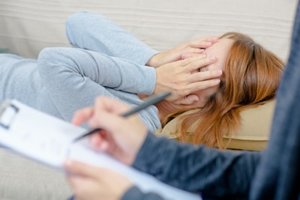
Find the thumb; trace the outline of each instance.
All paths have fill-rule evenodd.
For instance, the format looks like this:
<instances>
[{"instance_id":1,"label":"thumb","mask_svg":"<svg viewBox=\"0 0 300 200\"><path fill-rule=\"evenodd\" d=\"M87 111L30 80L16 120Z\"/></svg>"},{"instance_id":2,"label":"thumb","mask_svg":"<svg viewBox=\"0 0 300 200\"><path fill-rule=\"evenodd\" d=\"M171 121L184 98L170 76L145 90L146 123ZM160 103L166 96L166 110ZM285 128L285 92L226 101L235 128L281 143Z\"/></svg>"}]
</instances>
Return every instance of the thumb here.
<instances>
[{"instance_id":1,"label":"thumb","mask_svg":"<svg viewBox=\"0 0 300 200\"><path fill-rule=\"evenodd\" d=\"M198 101L199 101L199 97L196 95L190 95L186 96L183 98L176 101L175 100L175 104L182 105L190 105Z\"/></svg>"},{"instance_id":2,"label":"thumb","mask_svg":"<svg viewBox=\"0 0 300 200\"><path fill-rule=\"evenodd\" d=\"M80 162L71 160L67 160L64 165L65 168L68 173L77 175L81 176L90 177L94 177L99 173L97 169L99 169L98 168L88 165L85 164Z\"/></svg>"},{"instance_id":3,"label":"thumb","mask_svg":"<svg viewBox=\"0 0 300 200\"><path fill-rule=\"evenodd\" d=\"M181 59L184 59L182 60L189 58L199 56L199 54L204 54L202 53L184 53L181 55Z\"/></svg>"}]
</instances>

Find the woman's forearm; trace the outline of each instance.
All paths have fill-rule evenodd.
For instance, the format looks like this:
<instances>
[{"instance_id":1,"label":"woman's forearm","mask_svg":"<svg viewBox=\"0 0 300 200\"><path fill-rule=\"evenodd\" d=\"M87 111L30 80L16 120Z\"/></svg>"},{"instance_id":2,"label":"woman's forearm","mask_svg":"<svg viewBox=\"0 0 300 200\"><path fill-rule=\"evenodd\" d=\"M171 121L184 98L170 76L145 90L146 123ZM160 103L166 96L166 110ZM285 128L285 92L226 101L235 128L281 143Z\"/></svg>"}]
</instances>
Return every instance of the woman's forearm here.
<instances>
[{"instance_id":1,"label":"woman's forearm","mask_svg":"<svg viewBox=\"0 0 300 200\"><path fill-rule=\"evenodd\" d=\"M179 144L164 138L157 138L150 134L148 134L147 138L138 155L133 167L150 174L168 184L188 191L200 193L203 195L226 196L242 196L247 194L257 165L260 160L261 153L237 152L220 151L202 146L197 148L191 145Z\"/></svg>"}]
</instances>

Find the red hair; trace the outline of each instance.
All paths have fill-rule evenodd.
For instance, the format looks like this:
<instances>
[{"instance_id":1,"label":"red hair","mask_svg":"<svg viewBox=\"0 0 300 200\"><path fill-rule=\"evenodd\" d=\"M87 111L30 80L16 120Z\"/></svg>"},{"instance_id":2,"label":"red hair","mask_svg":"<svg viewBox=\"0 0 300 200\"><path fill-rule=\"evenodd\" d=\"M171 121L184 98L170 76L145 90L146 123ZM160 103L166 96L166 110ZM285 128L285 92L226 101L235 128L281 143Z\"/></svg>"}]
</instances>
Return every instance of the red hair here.
<instances>
[{"instance_id":1,"label":"red hair","mask_svg":"<svg viewBox=\"0 0 300 200\"><path fill-rule=\"evenodd\" d=\"M180 131L182 134L179 139L182 141L186 141L188 137L187 133L190 126L197 122L196 127L192 136L192 142L196 144L204 144L213 147L224 148L223 140L223 136L239 128L240 124L240 112L245 106L257 105L274 98L278 87L283 70L284 63L271 52L265 49L260 45L255 42L249 37L239 33L231 32L223 35L221 38L233 39L233 43L226 60L223 75L221 79L221 83L217 93L210 97L208 101L200 111L185 115L181 117Z\"/></svg>"}]
</instances>

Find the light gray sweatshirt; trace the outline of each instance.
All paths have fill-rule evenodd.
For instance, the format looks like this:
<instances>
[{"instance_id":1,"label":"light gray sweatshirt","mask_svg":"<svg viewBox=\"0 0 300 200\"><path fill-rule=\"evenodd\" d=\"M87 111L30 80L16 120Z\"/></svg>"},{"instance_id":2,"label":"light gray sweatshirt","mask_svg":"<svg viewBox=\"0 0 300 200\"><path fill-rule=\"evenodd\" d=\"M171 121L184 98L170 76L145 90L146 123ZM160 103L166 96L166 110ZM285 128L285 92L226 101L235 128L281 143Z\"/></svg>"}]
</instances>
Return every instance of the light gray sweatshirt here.
<instances>
[{"instance_id":1,"label":"light gray sweatshirt","mask_svg":"<svg viewBox=\"0 0 300 200\"><path fill-rule=\"evenodd\" d=\"M155 69L144 64L157 52L122 29L103 16L85 12L81 12L70 17L67 22L67 33L69 41L74 47L47 48L42 50L37 60L27 59L14 55L4 54L0 56L0 86L2 89L0 95L0 100L9 99L16 99L40 110L69 121L72 117L74 112L79 109L87 106L91 106L97 96L109 96L126 102L132 105L136 105L142 102L137 93L151 95L155 87L156 77ZM151 131L160 127L160 123L156 106L152 106L139 114Z\"/></svg>"}]
</instances>

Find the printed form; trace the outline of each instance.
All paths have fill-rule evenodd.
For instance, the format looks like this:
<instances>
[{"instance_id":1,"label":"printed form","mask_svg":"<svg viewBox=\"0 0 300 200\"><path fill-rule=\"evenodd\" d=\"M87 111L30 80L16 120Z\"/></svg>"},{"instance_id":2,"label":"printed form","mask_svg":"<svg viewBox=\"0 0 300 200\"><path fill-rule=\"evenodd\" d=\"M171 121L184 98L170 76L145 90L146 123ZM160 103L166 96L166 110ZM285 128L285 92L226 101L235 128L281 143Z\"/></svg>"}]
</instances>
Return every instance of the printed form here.
<instances>
[{"instance_id":1,"label":"printed form","mask_svg":"<svg viewBox=\"0 0 300 200\"><path fill-rule=\"evenodd\" d=\"M73 143L74 139L86 132L85 128L75 126L64 121L31 108L15 100L11 100L0 105L0 144L13 151L26 157L56 168L63 170L63 164L65 160L69 158L91 164L92 165L108 168L118 172L126 176L145 192L155 192L167 199L178 200L201 200L200 195L191 193L172 187L161 182L150 175L140 172L121 163L105 154L100 152L96 152L89 148L87 140L83 140L79 142Z\"/></svg>"}]
</instances>

